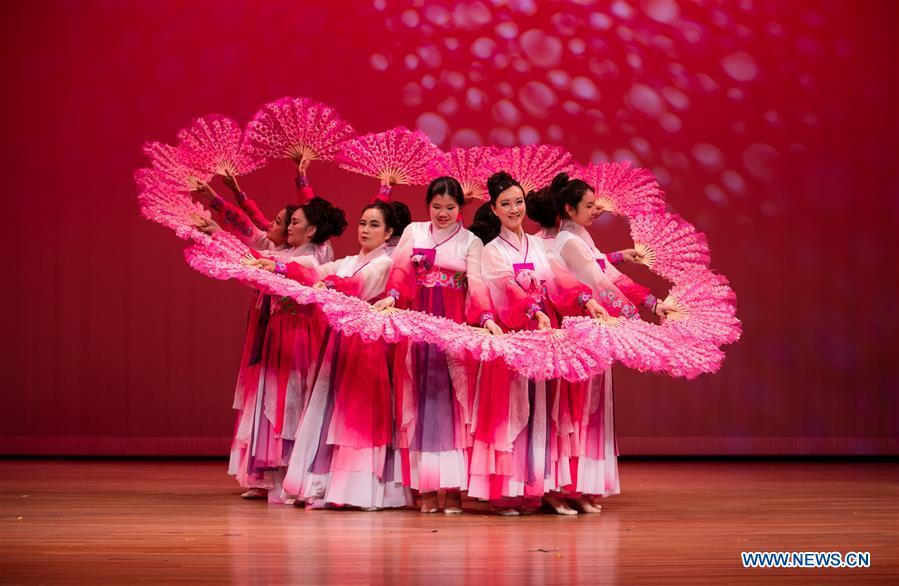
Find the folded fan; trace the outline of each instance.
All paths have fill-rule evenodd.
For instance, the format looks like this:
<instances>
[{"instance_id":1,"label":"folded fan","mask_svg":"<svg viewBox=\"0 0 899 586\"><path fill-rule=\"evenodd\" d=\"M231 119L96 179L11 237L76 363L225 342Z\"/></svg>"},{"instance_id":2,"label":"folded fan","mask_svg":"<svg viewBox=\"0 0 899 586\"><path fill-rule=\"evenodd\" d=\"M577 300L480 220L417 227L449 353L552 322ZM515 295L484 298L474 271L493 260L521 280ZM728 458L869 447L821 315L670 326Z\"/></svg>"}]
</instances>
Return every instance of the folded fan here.
<instances>
[{"instance_id":1,"label":"folded fan","mask_svg":"<svg viewBox=\"0 0 899 586\"><path fill-rule=\"evenodd\" d=\"M302 160L332 160L338 152L338 144L354 136L356 131L344 120L334 108L308 98L285 97L263 105L256 113L247 127L247 140L254 153L269 158L291 158L298 162Z\"/></svg>"}]
</instances>

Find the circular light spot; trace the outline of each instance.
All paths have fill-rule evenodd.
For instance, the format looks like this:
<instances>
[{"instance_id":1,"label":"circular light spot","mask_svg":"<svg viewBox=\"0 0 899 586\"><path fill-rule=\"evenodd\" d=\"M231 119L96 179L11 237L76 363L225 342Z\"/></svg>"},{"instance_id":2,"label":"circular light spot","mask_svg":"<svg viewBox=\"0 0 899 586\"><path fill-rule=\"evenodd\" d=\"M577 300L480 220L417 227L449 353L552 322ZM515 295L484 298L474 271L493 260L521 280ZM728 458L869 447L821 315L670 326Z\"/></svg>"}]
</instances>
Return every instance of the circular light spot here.
<instances>
[{"instance_id":1,"label":"circular light spot","mask_svg":"<svg viewBox=\"0 0 899 586\"><path fill-rule=\"evenodd\" d=\"M623 0L616 0L611 7L611 12L615 15L623 19L630 19L634 14L634 10L628 3Z\"/></svg>"},{"instance_id":2,"label":"circular light spot","mask_svg":"<svg viewBox=\"0 0 899 586\"><path fill-rule=\"evenodd\" d=\"M651 154L651 146L648 140L640 136L636 136L631 139L631 146L635 152L637 152L640 156L647 157Z\"/></svg>"},{"instance_id":3,"label":"circular light spot","mask_svg":"<svg viewBox=\"0 0 899 586\"><path fill-rule=\"evenodd\" d=\"M571 36L575 33L579 20L575 15L561 12L553 15L550 20L551 23L559 34L563 36Z\"/></svg>"},{"instance_id":4,"label":"circular light spot","mask_svg":"<svg viewBox=\"0 0 899 586\"><path fill-rule=\"evenodd\" d=\"M757 179L763 181L772 181L775 177L777 164L780 157L778 151L768 144L760 143L753 143L746 148L743 155L743 160L744 164L752 175Z\"/></svg>"},{"instance_id":5,"label":"circular light spot","mask_svg":"<svg viewBox=\"0 0 899 586\"><path fill-rule=\"evenodd\" d=\"M420 21L419 14L415 10L411 9L406 9L401 15L401 19L404 25L411 28L417 27Z\"/></svg>"},{"instance_id":6,"label":"circular light spot","mask_svg":"<svg viewBox=\"0 0 899 586\"><path fill-rule=\"evenodd\" d=\"M402 91L402 100L404 105L412 107L418 106L422 104L423 93L421 88L417 83L410 82L405 85Z\"/></svg>"},{"instance_id":7,"label":"circular light spot","mask_svg":"<svg viewBox=\"0 0 899 586\"><path fill-rule=\"evenodd\" d=\"M472 54L480 59L486 59L493 55L496 48L496 42L492 39L485 37L479 37L472 45Z\"/></svg>"},{"instance_id":8,"label":"circular light spot","mask_svg":"<svg viewBox=\"0 0 899 586\"><path fill-rule=\"evenodd\" d=\"M643 12L652 19L658 22L666 23L670 23L679 17L679 6L672 0L646 0L643 4Z\"/></svg>"},{"instance_id":9,"label":"circular light spot","mask_svg":"<svg viewBox=\"0 0 899 586\"><path fill-rule=\"evenodd\" d=\"M498 36L504 39L510 40L516 37L518 33L518 29L517 25L513 22L509 21L498 24L495 29Z\"/></svg>"},{"instance_id":10,"label":"circular light spot","mask_svg":"<svg viewBox=\"0 0 899 586\"><path fill-rule=\"evenodd\" d=\"M376 53L371 55L370 59L370 63L373 69L377 71L385 71L388 67L389 63L387 57L380 53Z\"/></svg>"},{"instance_id":11,"label":"circular light spot","mask_svg":"<svg viewBox=\"0 0 899 586\"><path fill-rule=\"evenodd\" d=\"M483 141L482 138L478 132L472 129L461 129L454 134L450 141L451 147L459 147L468 148L482 145Z\"/></svg>"},{"instance_id":12,"label":"circular light spot","mask_svg":"<svg viewBox=\"0 0 899 586\"><path fill-rule=\"evenodd\" d=\"M612 19L608 16L602 13L598 12L594 12L590 15L589 20L590 26L602 30L609 30L613 23Z\"/></svg>"},{"instance_id":13,"label":"circular light spot","mask_svg":"<svg viewBox=\"0 0 899 586\"><path fill-rule=\"evenodd\" d=\"M469 88L466 92L466 103L470 109L478 111L482 109L488 100L486 93L479 89L475 88Z\"/></svg>"},{"instance_id":14,"label":"circular light spot","mask_svg":"<svg viewBox=\"0 0 899 586\"><path fill-rule=\"evenodd\" d=\"M434 89L436 86L436 79L432 74L428 74L423 76L421 82L422 87L426 89Z\"/></svg>"},{"instance_id":15,"label":"circular light spot","mask_svg":"<svg viewBox=\"0 0 899 586\"><path fill-rule=\"evenodd\" d=\"M582 106L576 102L570 100L563 103L563 108L565 112L572 115L576 115L582 111Z\"/></svg>"},{"instance_id":16,"label":"circular light spot","mask_svg":"<svg viewBox=\"0 0 899 586\"><path fill-rule=\"evenodd\" d=\"M417 67L419 60L417 56L412 54L407 54L404 59L404 63L407 69L413 70Z\"/></svg>"},{"instance_id":17,"label":"circular light spot","mask_svg":"<svg viewBox=\"0 0 899 586\"><path fill-rule=\"evenodd\" d=\"M636 154L628 149L620 148L614 151L613 155L613 159L617 162L630 161L634 163L635 165L639 165L639 160Z\"/></svg>"},{"instance_id":18,"label":"circular light spot","mask_svg":"<svg viewBox=\"0 0 899 586\"><path fill-rule=\"evenodd\" d=\"M704 187L704 192L707 198L714 203L720 206L725 206L728 202L726 194L717 186L713 184L709 184Z\"/></svg>"},{"instance_id":19,"label":"circular light spot","mask_svg":"<svg viewBox=\"0 0 899 586\"><path fill-rule=\"evenodd\" d=\"M457 112L458 108L458 102L455 97L449 96L438 105L438 109L443 115L447 116L451 116Z\"/></svg>"},{"instance_id":20,"label":"circular light spot","mask_svg":"<svg viewBox=\"0 0 899 586\"><path fill-rule=\"evenodd\" d=\"M735 80L743 82L751 81L757 77L759 71L758 66L753 58L747 53L743 51L739 51L725 57L721 60L721 64L726 73Z\"/></svg>"},{"instance_id":21,"label":"circular light spot","mask_svg":"<svg viewBox=\"0 0 899 586\"><path fill-rule=\"evenodd\" d=\"M518 135L520 143L524 145L528 145L537 144L540 140L540 136L537 130L529 126L522 126L519 130Z\"/></svg>"},{"instance_id":22,"label":"circular light spot","mask_svg":"<svg viewBox=\"0 0 899 586\"><path fill-rule=\"evenodd\" d=\"M548 109L556 103L556 97L553 91L546 85L537 81L531 81L524 85L519 92L519 101L525 110L532 115L540 118L546 117L548 113Z\"/></svg>"},{"instance_id":23,"label":"circular light spot","mask_svg":"<svg viewBox=\"0 0 899 586\"><path fill-rule=\"evenodd\" d=\"M418 50L418 56L429 68L439 68L442 62L442 59L440 51L436 45L430 44L422 45Z\"/></svg>"},{"instance_id":24,"label":"circular light spot","mask_svg":"<svg viewBox=\"0 0 899 586\"><path fill-rule=\"evenodd\" d=\"M695 159L704 166L710 168L717 168L721 166L723 162L723 157L721 151L714 145L707 143L699 143L693 147L692 152Z\"/></svg>"},{"instance_id":25,"label":"circular light spot","mask_svg":"<svg viewBox=\"0 0 899 586\"><path fill-rule=\"evenodd\" d=\"M465 84L465 77L461 73L453 71L444 72L443 78L446 83L452 88L456 90L460 90L464 88Z\"/></svg>"},{"instance_id":26,"label":"circular light spot","mask_svg":"<svg viewBox=\"0 0 899 586\"><path fill-rule=\"evenodd\" d=\"M742 176L734 170L727 170L722 173L722 183L732 192L739 195L745 193L746 189L746 184Z\"/></svg>"},{"instance_id":27,"label":"circular light spot","mask_svg":"<svg viewBox=\"0 0 899 586\"><path fill-rule=\"evenodd\" d=\"M631 88L627 95L627 99L632 107L651 117L657 117L661 114L663 105L660 96L651 88L644 84L634 84Z\"/></svg>"},{"instance_id":28,"label":"circular light spot","mask_svg":"<svg viewBox=\"0 0 899 586\"><path fill-rule=\"evenodd\" d=\"M568 46L569 50L575 55L582 55L586 50L586 43L582 39L578 38L574 38L568 41Z\"/></svg>"},{"instance_id":29,"label":"circular light spot","mask_svg":"<svg viewBox=\"0 0 899 586\"><path fill-rule=\"evenodd\" d=\"M492 110L493 118L498 122L512 126L517 126L521 119L521 114L514 104L509 99L502 99L495 104Z\"/></svg>"},{"instance_id":30,"label":"circular light spot","mask_svg":"<svg viewBox=\"0 0 899 586\"><path fill-rule=\"evenodd\" d=\"M548 35L542 31L537 29L532 29L525 32L520 38L520 43L523 51L532 64L541 68L550 68L558 66L561 62L562 48L562 42L558 38Z\"/></svg>"},{"instance_id":31,"label":"circular light spot","mask_svg":"<svg viewBox=\"0 0 899 586\"><path fill-rule=\"evenodd\" d=\"M547 77L551 84L557 88L563 88L568 86L570 81L570 77L568 73L562 70L555 69L548 72Z\"/></svg>"},{"instance_id":32,"label":"circular light spot","mask_svg":"<svg viewBox=\"0 0 899 586\"><path fill-rule=\"evenodd\" d=\"M666 112L659 117L659 126L661 126L664 131L673 133L679 131L683 125L678 117L670 112Z\"/></svg>"},{"instance_id":33,"label":"circular light spot","mask_svg":"<svg viewBox=\"0 0 899 586\"><path fill-rule=\"evenodd\" d=\"M594 150L591 155L590 160L591 163L600 163L609 162L609 157L604 151L600 150Z\"/></svg>"},{"instance_id":34,"label":"circular light spot","mask_svg":"<svg viewBox=\"0 0 899 586\"><path fill-rule=\"evenodd\" d=\"M551 141L556 142L561 142L564 137L564 131L560 126L556 125L550 125L547 130L547 136Z\"/></svg>"},{"instance_id":35,"label":"circular light spot","mask_svg":"<svg viewBox=\"0 0 899 586\"><path fill-rule=\"evenodd\" d=\"M589 101L597 101L599 98L599 92L594 83L589 77L580 76L573 79L571 85L571 91L578 98Z\"/></svg>"},{"instance_id":36,"label":"circular light spot","mask_svg":"<svg viewBox=\"0 0 899 586\"><path fill-rule=\"evenodd\" d=\"M662 89L662 94L667 102L674 108L680 110L685 110L689 108L690 102L689 98L686 93L673 86L667 86Z\"/></svg>"},{"instance_id":37,"label":"circular light spot","mask_svg":"<svg viewBox=\"0 0 899 586\"><path fill-rule=\"evenodd\" d=\"M447 25L450 21L450 14L448 10L442 6L434 4L430 4L425 7L425 18L432 23L441 27Z\"/></svg>"},{"instance_id":38,"label":"circular light spot","mask_svg":"<svg viewBox=\"0 0 899 586\"><path fill-rule=\"evenodd\" d=\"M439 145L443 143L446 138L449 128L448 124L444 118L436 113L427 112L420 115L416 122L416 127L424 132L435 144Z\"/></svg>"},{"instance_id":39,"label":"circular light spot","mask_svg":"<svg viewBox=\"0 0 899 586\"><path fill-rule=\"evenodd\" d=\"M506 128L495 128L491 130L489 138L491 143L506 147L515 145L515 136L513 132Z\"/></svg>"}]
</instances>

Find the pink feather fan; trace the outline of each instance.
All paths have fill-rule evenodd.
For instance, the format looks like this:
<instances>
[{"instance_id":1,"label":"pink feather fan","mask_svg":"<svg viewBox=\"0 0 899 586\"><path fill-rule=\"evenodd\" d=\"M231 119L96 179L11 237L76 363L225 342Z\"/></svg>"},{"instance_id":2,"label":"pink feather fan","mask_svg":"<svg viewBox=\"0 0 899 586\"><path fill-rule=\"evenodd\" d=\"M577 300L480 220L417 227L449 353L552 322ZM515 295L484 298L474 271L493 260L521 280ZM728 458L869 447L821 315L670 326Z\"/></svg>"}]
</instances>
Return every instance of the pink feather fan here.
<instances>
[{"instance_id":1,"label":"pink feather fan","mask_svg":"<svg viewBox=\"0 0 899 586\"><path fill-rule=\"evenodd\" d=\"M159 180L157 184L145 186L139 194L138 198L141 214L146 218L169 228L173 230L179 238L192 240L204 235L196 229L198 219L207 219L211 217L209 211L197 202L192 200L183 190L173 189L171 185ZM143 169L135 173L135 180L140 184L144 184L158 171Z\"/></svg>"},{"instance_id":2,"label":"pink feather fan","mask_svg":"<svg viewBox=\"0 0 899 586\"><path fill-rule=\"evenodd\" d=\"M576 166L572 173L573 177L583 180L594 188L597 198L597 205L606 211L626 216L631 216L638 213L661 212L665 208L664 193L649 170L641 168L634 168L628 160L624 162L600 163L591 164L585 167Z\"/></svg>"},{"instance_id":3,"label":"pink feather fan","mask_svg":"<svg viewBox=\"0 0 899 586\"><path fill-rule=\"evenodd\" d=\"M213 114L195 119L190 125L180 130L178 136L180 141L179 149L184 160L192 167L221 175L229 174L235 176L245 174L264 165L264 160L252 152L245 140L241 126L229 117Z\"/></svg>"},{"instance_id":4,"label":"pink feather fan","mask_svg":"<svg viewBox=\"0 0 899 586\"><path fill-rule=\"evenodd\" d=\"M550 184L553 178L560 172L569 172L571 168L571 155L562 148L554 145L528 145L498 150L497 155L485 161L485 170L487 176L500 171L506 171L521 184L525 194Z\"/></svg>"},{"instance_id":5,"label":"pink feather fan","mask_svg":"<svg viewBox=\"0 0 899 586\"><path fill-rule=\"evenodd\" d=\"M643 255L643 263L656 273L675 282L695 271L707 269L710 261L709 249L705 236L679 215L664 213L649 213L629 217L630 231L636 250Z\"/></svg>"},{"instance_id":6,"label":"pink feather fan","mask_svg":"<svg viewBox=\"0 0 899 586\"><path fill-rule=\"evenodd\" d=\"M487 169L486 162L497 155L499 151L494 147L476 147L466 148L458 147L445 152L433 160L431 167L432 178L443 176L449 176L457 179L460 183L466 198L484 200L489 199L486 188L486 181L490 173Z\"/></svg>"},{"instance_id":7,"label":"pink feather fan","mask_svg":"<svg viewBox=\"0 0 899 586\"><path fill-rule=\"evenodd\" d=\"M336 158L340 167L350 171L377 178L386 186L401 184L416 185L427 184L431 178L430 167L433 160L441 155L441 150L420 130L412 131L404 127L397 127L388 131L368 134L350 139L340 144L340 151Z\"/></svg>"},{"instance_id":8,"label":"pink feather fan","mask_svg":"<svg viewBox=\"0 0 899 586\"><path fill-rule=\"evenodd\" d=\"M669 296L665 301L674 305L676 310L668 315L665 326L685 336L701 340L707 343L717 345L734 343L740 338L741 330L740 323L736 316L736 297L726 278L708 270L693 272L688 279L675 285L669 292Z\"/></svg>"},{"instance_id":9,"label":"pink feather fan","mask_svg":"<svg viewBox=\"0 0 899 586\"><path fill-rule=\"evenodd\" d=\"M174 181L179 187L194 190L198 188L201 181L209 181L212 177L212 173L194 168L183 158L183 153L179 148L160 142L153 141L143 144L143 151L150 159L154 169L159 172L158 178ZM149 181L149 176L143 176Z\"/></svg>"},{"instance_id":10,"label":"pink feather fan","mask_svg":"<svg viewBox=\"0 0 899 586\"><path fill-rule=\"evenodd\" d=\"M308 98L285 97L263 105L256 113L253 119L247 126L247 140L254 152L261 156L269 158L291 158L298 162L302 160L332 160L338 152L338 144L354 136L356 131L344 120L334 108Z\"/></svg>"}]
</instances>

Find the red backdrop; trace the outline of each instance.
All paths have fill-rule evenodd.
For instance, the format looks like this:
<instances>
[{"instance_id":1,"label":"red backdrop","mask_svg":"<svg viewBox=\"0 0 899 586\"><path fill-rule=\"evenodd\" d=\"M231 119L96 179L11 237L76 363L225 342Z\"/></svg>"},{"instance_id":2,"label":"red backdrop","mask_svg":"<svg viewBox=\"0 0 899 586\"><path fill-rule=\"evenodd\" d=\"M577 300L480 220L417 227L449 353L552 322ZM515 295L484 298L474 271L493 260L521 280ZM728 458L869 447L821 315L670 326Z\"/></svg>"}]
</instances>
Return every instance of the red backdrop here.
<instances>
[{"instance_id":1,"label":"red backdrop","mask_svg":"<svg viewBox=\"0 0 899 586\"><path fill-rule=\"evenodd\" d=\"M718 374L688 381L617 370L617 413L622 454L883 454L897 451L897 227L896 9L892 2L779 2L673 3L665 1L543 2L384 3L378 2L277 3L57 2L2 3L2 130L5 263L0 448L6 454L226 454L232 423L231 398L249 294L242 286L208 280L185 266L176 237L138 216L132 171L146 163L140 148L144 140L174 141L176 131L194 116L218 111L246 122L263 102L285 95L309 96L333 105L362 133L402 124L423 129L442 146L543 141L563 144L580 160L631 159L656 171L674 209L708 233L715 267L731 278L746 331ZM309 173L316 191L345 207L352 220L376 183L317 162ZM244 185L272 212L292 196L290 164L282 163L246 178ZM593 230L606 250L626 245L624 226L605 218ZM421 189L401 188L396 192L422 218ZM334 244L338 255L354 252L353 234Z\"/></svg>"}]
</instances>

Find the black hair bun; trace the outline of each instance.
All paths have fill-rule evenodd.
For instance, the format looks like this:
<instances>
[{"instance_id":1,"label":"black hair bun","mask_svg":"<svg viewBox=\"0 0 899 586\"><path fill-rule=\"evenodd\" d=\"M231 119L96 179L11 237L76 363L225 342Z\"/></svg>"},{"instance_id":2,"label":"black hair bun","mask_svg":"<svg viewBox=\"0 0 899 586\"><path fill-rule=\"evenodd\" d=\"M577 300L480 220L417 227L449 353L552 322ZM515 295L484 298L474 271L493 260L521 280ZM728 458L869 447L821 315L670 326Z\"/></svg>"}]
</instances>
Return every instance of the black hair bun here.
<instances>
[{"instance_id":1,"label":"black hair bun","mask_svg":"<svg viewBox=\"0 0 899 586\"><path fill-rule=\"evenodd\" d=\"M561 172L554 177L550 186L550 192L554 193L558 193L562 190L568 185L569 181L569 176L566 172Z\"/></svg>"}]
</instances>

